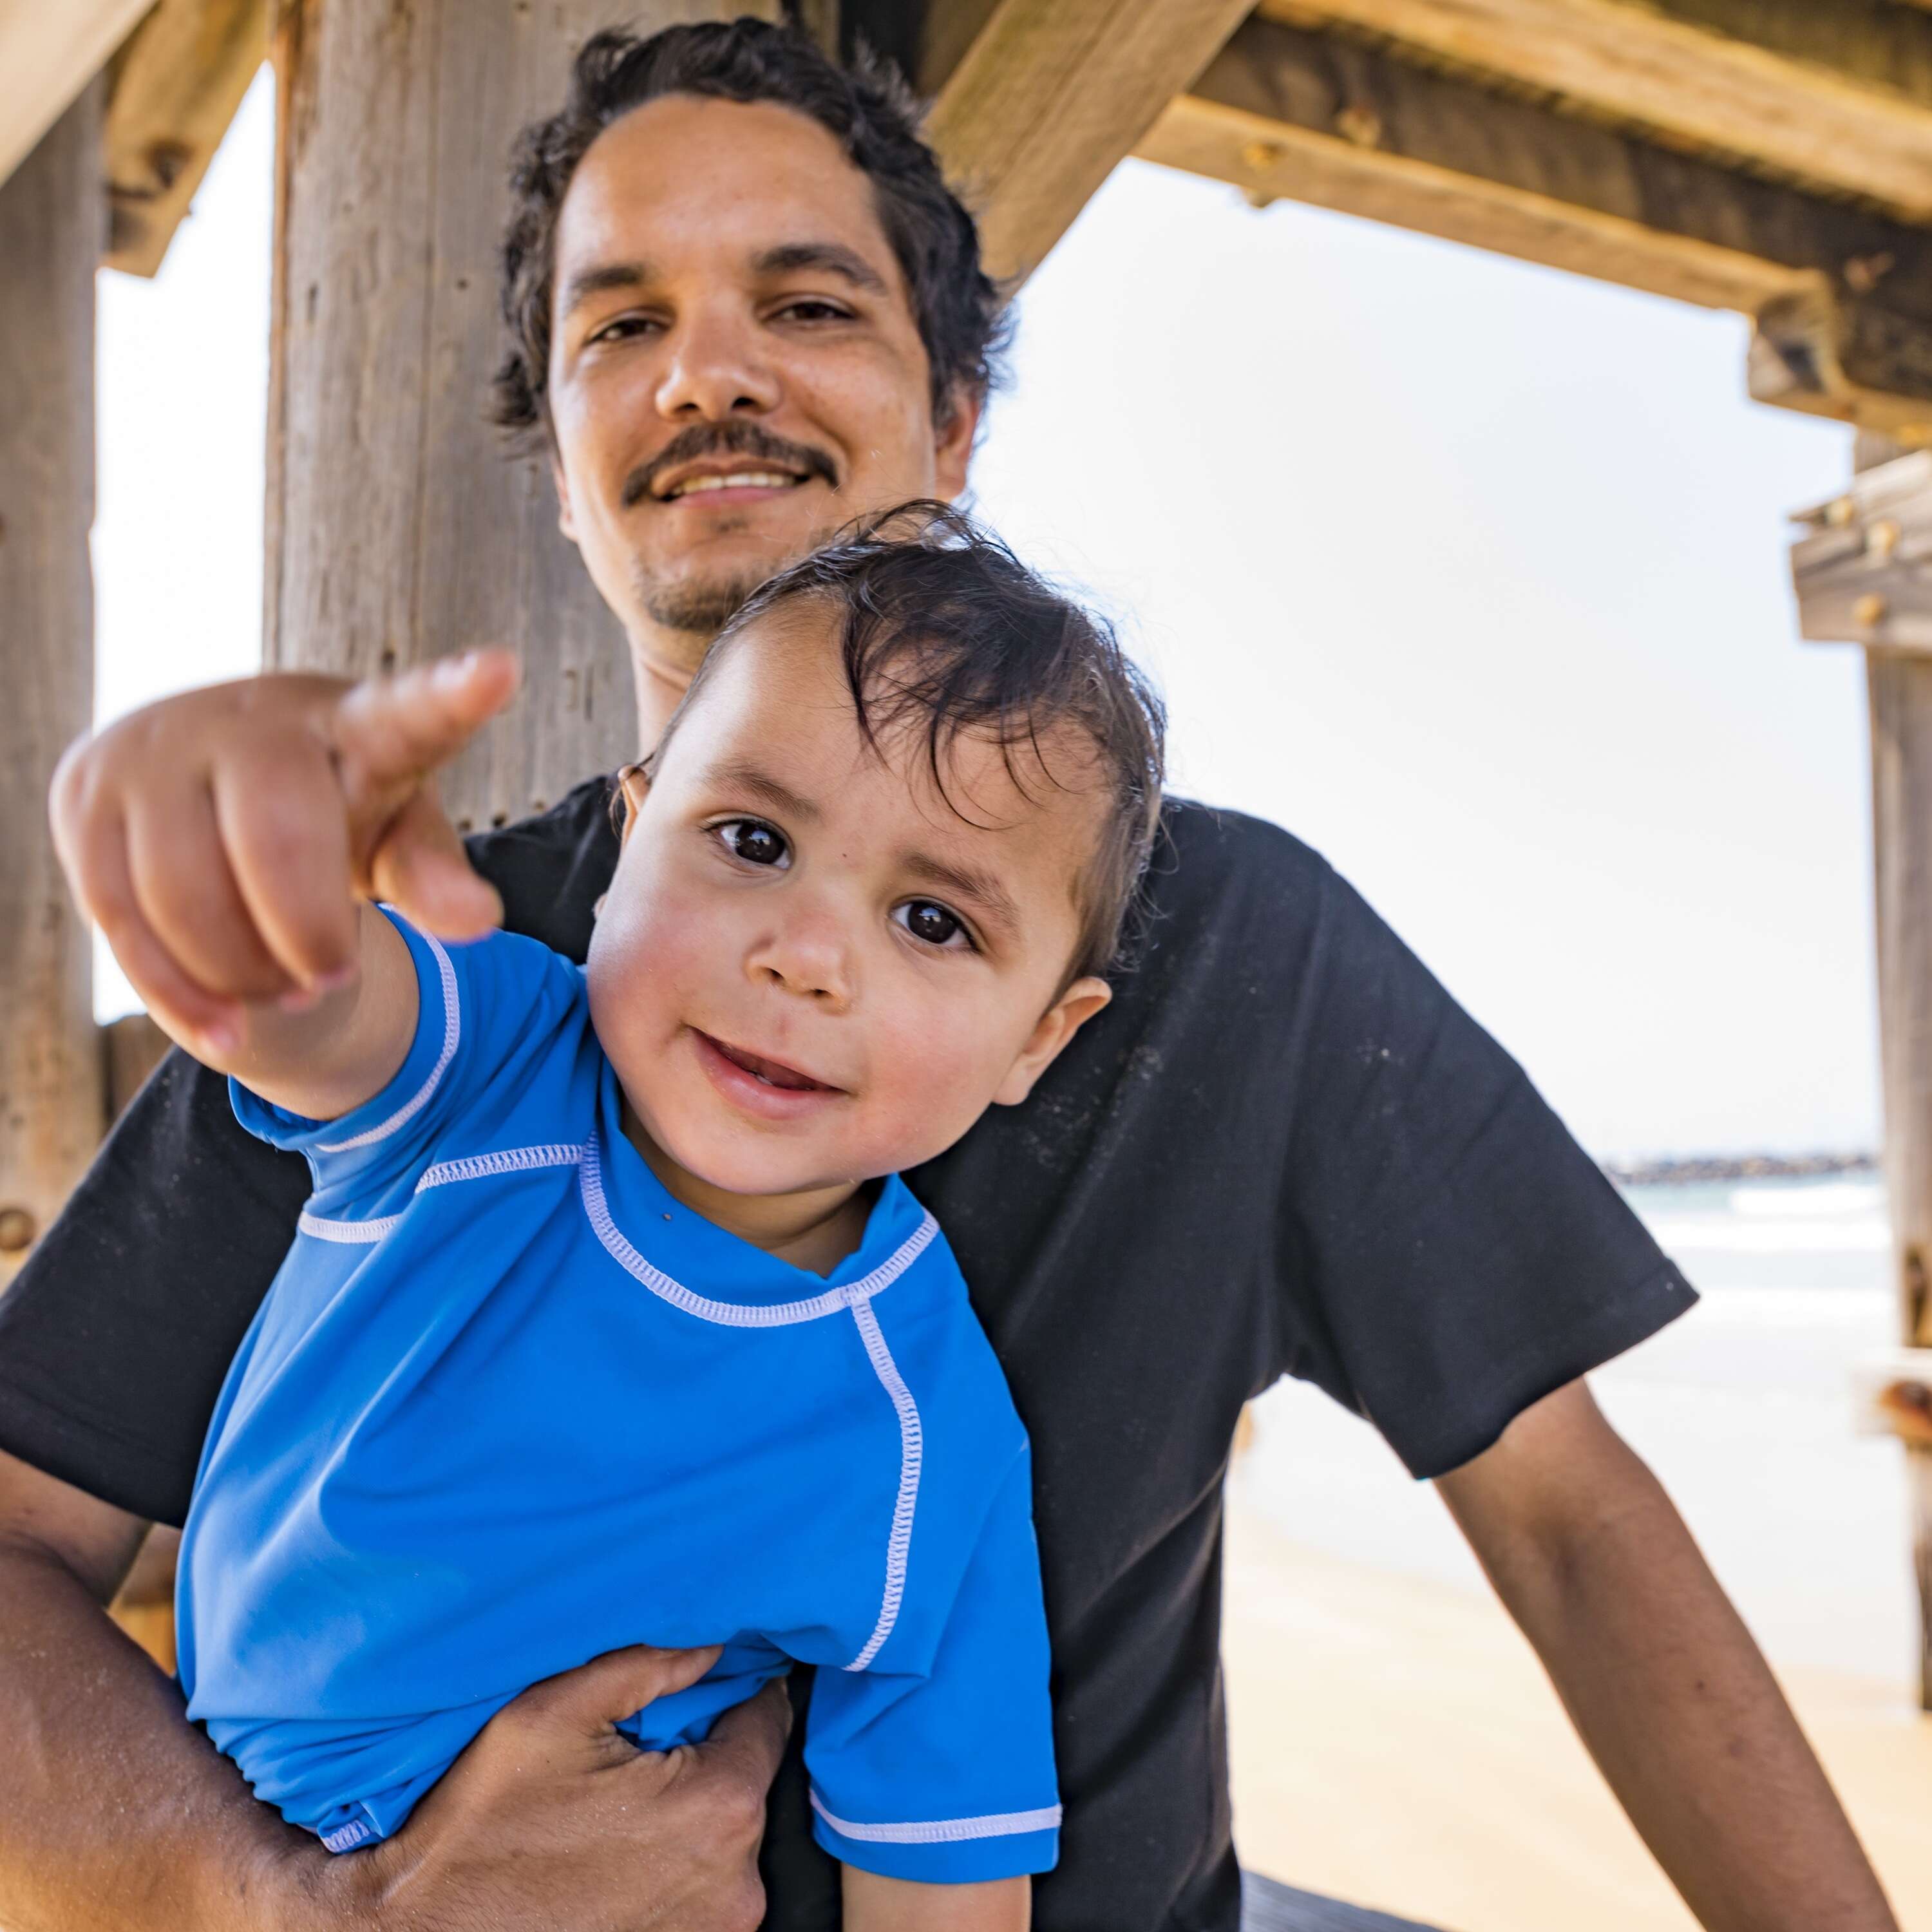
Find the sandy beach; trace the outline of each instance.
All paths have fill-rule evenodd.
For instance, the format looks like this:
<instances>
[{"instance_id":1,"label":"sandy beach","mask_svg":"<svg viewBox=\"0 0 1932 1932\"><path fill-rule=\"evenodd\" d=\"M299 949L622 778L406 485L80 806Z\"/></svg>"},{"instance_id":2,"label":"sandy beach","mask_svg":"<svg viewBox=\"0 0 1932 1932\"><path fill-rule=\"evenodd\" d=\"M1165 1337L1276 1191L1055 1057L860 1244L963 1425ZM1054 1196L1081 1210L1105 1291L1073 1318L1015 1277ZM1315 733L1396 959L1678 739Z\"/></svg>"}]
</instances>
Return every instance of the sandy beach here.
<instances>
[{"instance_id":1,"label":"sandy beach","mask_svg":"<svg viewBox=\"0 0 1932 1932\"><path fill-rule=\"evenodd\" d=\"M1529 1647L1494 1601L1450 1582L1388 1573L1287 1541L1244 1496L1239 1477L1231 1488L1225 1647L1237 1838L1244 1864L1292 1884L1462 1932L1688 1932L1696 1924L1627 1823L1571 1731ZM1897 1683L1814 1668L1780 1675L1884 1880L1906 1932L1932 1932L1932 1720L1918 1718Z\"/></svg>"},{"instance_id":2,"label":"sandy beach","mask_svg":"<svg viewBox=\"0 0 1932 1932\"><path fill-rule=\"evenodd\" d=\"M1285 1386L1256 1404L1254 1439L1230 1478L1226 1652L1237 1837L1245 1864L1287 1882L1462 1932L1676 1932L1694 1922L1618 1809L1568 1724L1534 1656L1494 1599L1429 1486L1411 1483L1370 1430L1310 1390ZM1639 1191L1636 1204L1706 1297L1687 1318L1592 1378L1604 1409L1664 1479L1771 1660L1887 1886L1905 1932L1932 1932L1932 1719L1916 1712L1909 1678L1912 1602L1900 1449L1853 1432L1851 1366L1892 1335L1882 1196L1874 1186Z\"/></svg>"}]
</instances>

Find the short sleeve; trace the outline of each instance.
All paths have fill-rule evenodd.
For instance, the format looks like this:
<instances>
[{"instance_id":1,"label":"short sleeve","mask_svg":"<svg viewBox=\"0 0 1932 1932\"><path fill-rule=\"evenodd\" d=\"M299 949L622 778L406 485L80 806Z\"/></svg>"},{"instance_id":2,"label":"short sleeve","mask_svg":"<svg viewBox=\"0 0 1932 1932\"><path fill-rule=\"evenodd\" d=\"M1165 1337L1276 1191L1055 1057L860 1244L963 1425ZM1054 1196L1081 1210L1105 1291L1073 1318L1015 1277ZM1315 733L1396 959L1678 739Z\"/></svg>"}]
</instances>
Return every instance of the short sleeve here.
<instances>
[{"instance_id":1,"label":"short sleeve","mask_svg":"<svg viewBox=\"0 0 1932 1932\"><path fill-rule=\"evenodd\" d=\"M1325 868L1298 1053L1279 1245L1292 1372L1316 1381L1373 1422L1414 1475L1436 1476L1481 1453L1524 1408L1642 1340L1694 1304L1696 1294L1513 1060L1345 883Z\"/></svg>"},{"instance_id":2,"label":"short sleeve","mask_svg":"<svg viewBox=\"0 0 1932 1932\"><path fill-rule=\"evenodd\" d=\"M230 1082L232 1106L242 1126L270 1144L304 1153L314 1172L318 1199L372 1202L416 1182L454 1123L475 1112L490 1089L514 1082L520 1063L537 1062L556 1050L559 1033L579 1002L580 979L572 964L536 942L499 932L469 944L446 944L417 929L391 908L381 908L408 946L420 995L416 1033L401 1066L380 1091L350 1113L327 1122L310 1119L268 1102L236 1081Z\"/></svg>"},{"instance_id":3,"label":"short sleeve","mask_svg":"<svg viewBox=\"0 0 1932 1932\"><path fill-rule=\"evenodd\" d=\"M962 1579L927 1676L820 1670L810 1703L805 1752L817 1840L842 1862L883 1876L944 1884L977 1882L1046 1871L1057 1859L1060 1811L1053 1762L1048 1642L1031 1514L1030 1459L1022 1451L1002 1480Z\"/></svg>"}]
</instances>

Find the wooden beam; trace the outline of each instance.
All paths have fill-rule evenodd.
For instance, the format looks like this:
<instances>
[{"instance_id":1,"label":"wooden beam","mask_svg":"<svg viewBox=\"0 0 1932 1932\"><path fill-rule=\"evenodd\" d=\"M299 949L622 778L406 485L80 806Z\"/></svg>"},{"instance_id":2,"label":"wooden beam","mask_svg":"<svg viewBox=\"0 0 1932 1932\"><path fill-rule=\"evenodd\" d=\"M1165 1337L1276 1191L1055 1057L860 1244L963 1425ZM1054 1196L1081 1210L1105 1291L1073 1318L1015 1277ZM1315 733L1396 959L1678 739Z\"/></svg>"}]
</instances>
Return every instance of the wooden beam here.
<instances>
[{"instance_id":1,"label":"wooden beam","mask_svg":"<svg viewBox=\"0 0 1932 1932\"><path fill-rule=\"evenodd\" d=\"M1858 643L1874 651L1932 656L1932 451L1918 451L1864 471L1840 495L1794 514L1805 533L1792 547L1791 560L1802 636L1810 641Z\"/></svg>"},{"instance_id":2,"label":"wooden beam","mask_svg":"<svg viewBox=\"0 0 1932 1932\"><path fill-rule=\"evenodd\" d=\"M154 274L236 112L268 52L269 0L159 0L113 62L105 140L112 225L106 266L143 276Z\"/></svg>"},{"instance_id":3,"label":"wooden beam","mask_svg":"<svg viewBox=\"0 0 1932 1932\"><path fill-rule=\"evenodd\" d=\"M1743 158L1779 176L1857 195L1906 220L1932 220L1932 17L1875 0L1262 0L1261 13L1294 26L1340 23L1382 36L1475 72L1504 77L1634 130L1648 132L1700 151Z\"/></svg>"},{"instance_id":4,"label":"wooden beam","mask_svg":"<svg viewBox=\"0 0 1932 1932\"><path fill-rule=\"evenodd\" d=\"M1294 198L1678 298L1774 319L1779 331L1754 364L1754 394L1904 434L1932 434L1932 233L1766 182L1408 63L1354 40L1251 18L1136 147L1141 157L1233 182L1255 200Z\"/></svg>"},{"instance_id":5,"label":"wooden beam","mask_svg":"<svg viewBox=\"0 0 1932 1932\"><path fill-rule=\"evenodd\" d=\"M0 0L0 183L10 177L135 27L154 0Z\"/></svg>"},{"instance_id":6,"label":"wooden beam","mask_svg":"<svg viewBox=\"0 0 1932 1932\"><path fill-rule=\"evenodd\" d=\"M525 657L525 695L444 775L443 795L454 818L476 826L523 816L636 754L634 688L623 638L562 536L545 455L512 456L485 418L490 375L502 355L496 280L508 154L518 129L560 106L574 50L613 16L610 0L547 0L543 6L477 5L467 0L286 0L274 52L280 86L267 487L264 654L269 666L362 674L413 664L482 640L511 644ZM730 0L649 0L624 10L638 29L778 8Z\"/></svg>"},{"instance_id":7,"label":"wooden beam","mask_svg":"<svg viewBox=\"0 0 1932 1932\"><path fill-rule=\"evenodd\" d=\"M1191 83L1246 13L1250 0L1001 0L945 78L932 107L926 130L952 178L976 208L986 259L996 277L1016 283L1031 272L1115 166L1147 130L1171 98Z\"/></svg>"},{"instance_id":8,"label":"wooden beam","mask_svg":"<svg viewBox=\"0 0 1932 1932\"><path fill-rule=\"evenodd\" d=\"M70 902L47 834L45 797L54 765L66 743L92 724L93 617L88 535L94 514L94 274L106 226L100 171L102 88L86 88L0 191L0 611L5 611L6 700L0 712L0 1282L5 1280L52 1217L95 1149L104 1123L104 1079L92 1004L91 940Z\"/></svg>"}]
</instances>

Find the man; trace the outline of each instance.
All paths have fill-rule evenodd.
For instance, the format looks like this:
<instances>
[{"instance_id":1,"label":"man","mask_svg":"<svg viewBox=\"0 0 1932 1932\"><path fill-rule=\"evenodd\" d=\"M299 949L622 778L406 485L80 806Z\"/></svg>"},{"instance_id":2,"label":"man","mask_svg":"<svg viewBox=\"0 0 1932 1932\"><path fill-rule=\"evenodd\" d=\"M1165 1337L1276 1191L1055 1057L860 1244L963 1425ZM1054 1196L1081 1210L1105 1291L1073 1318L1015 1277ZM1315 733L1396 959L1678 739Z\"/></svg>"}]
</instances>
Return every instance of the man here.
<instances>
[{"instance_id":1,"label":"man","mask_svg":"<svg viewBox=\"0 0 1932 1932\"><path fill-rule=\"evenodd\" d=\"M947 1226L1034 1440L1065 1820L1062 1867L1036 1890L1042 1928L1234 1932L1240 1887L1229 1841L1216 1651L1220 1477L1240 1402L1286 1372L1309 1377L1374 1420L1417 1474L1435 1478L1635 1823L1708 1928L1879 1932L1894 1924L1853 1838L1761 1661L1664 1496L1598 1414L1580 1377L1688 1306L1691 1294L1510 1063L1318 857L1270 826L1173 806L1142 962L1024 1108L1001 1113L910 1180ZM697 1752L634 1756L609 1724L690 1673L689 1658L627 1651L541 1687L503 1713L394 1841L335 1862L281 1826L182 1719L178 1700L100 1614L148 1516L178 1517L214 1390L292 1230L308 1182L244 1142L218 1087L176 1059L147 1090L0 1309L0 1923L28 1928L747 1928L761 1909L752 1862L782 1719L769 1703L732 1714ZM648 743L724 617L763 576L862 510L962 490L999 325L970 229L893 99L774 30L744 24L592 43L563 112L526 140L506 266L514 351L499 384L504 416L548 435L567 530L630 639ZM378 690L332 736L338 685L301 679L174 700L77 750L56 787L63 851L146 997L211 1034L233 1023L233 1002L326 985L348 956L340 917L304 882L346 866L430 925L457 931L494 914L580 957L615 850L595 783L542 818L474 843L479 884L421 782L443 748L402 737ZM830 1868L809 1846L795 1760L774 1785L762 1869L774 1928L836 1924ZM364 830L352 854L321 842L311 802L348 798ZM207 800L185 844L157 832L158 802L181 787ZM214 848L232 887L196 892Z\"/></svg>"}]
</instances>

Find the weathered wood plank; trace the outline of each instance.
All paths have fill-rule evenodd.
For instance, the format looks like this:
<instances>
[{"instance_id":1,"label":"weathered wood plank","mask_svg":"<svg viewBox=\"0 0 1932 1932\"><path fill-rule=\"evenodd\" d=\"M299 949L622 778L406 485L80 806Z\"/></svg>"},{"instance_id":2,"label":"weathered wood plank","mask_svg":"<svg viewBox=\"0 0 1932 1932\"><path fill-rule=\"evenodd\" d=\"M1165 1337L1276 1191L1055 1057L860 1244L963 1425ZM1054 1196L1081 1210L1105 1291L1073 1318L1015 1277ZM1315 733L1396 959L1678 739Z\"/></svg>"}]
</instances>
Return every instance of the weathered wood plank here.
<instances>
[{"instance_id":1,"label":"weathered wood plank","mask_svg":"<svg viewBox=\"0 0 1932 1932\"><path fill-rule=\"evenodd\" d=\"M1776 323L1754 367L1754 392L1763 398L1912 434L1932 425L1932 233L1772 184L1400 60L1358 42L1251 18L1136 148L1141 156L1234 182L1255 199L1296 198L1694 302L1738 309Z\"/></svg>"},{"instance_id":2,"label":"weathered wood plank","mask_svg":"<svg viewBox=\"0 0 1932 1932\"><path fill-rule=\"evenodd\" d=\"M91 941L70 900L46 832L46 792L59 752L92 722L93 614L88 537L94 514L94 275L106 221L100 168L102 88L86 88L0 192L0 611L5 612L7 692L0 718L0 1282L5 1280L56 1210L94 1151L103 1126L104 1080L92 1006Z\"/></svg>"},{"instance_id":3,"label":"weathered wood plank","mask_svg":"<svg viewBox=\"0 0 1932 1932\"><path fill-rule=\"evenodd\" d=\"M0 0L0 183L10 177L135 27L154 0Z\"/></svg>"},{"instance_id":4,"label":"weathered wood plank","mask_svg":"<svg viewBox=\"0 0 1932 1932\"><path fill-rule=\"evenodd\" d=\"M1870 724L1877 970L1886 1176L1899 1304L1900 1340L1909 1349L1932 1348L1932 660L1868 650L1867 661ZM1921 1626L1920 1705L1932 1712L1932 1446L1905 1444ZM1900 478L1898 447L1875 437L1859 438L1860 485ZM1908 456L1922 484L1932 457Z\"/></svg>"},{"instance_id":5,"label":"weathered wood plank","mask_svg":"<svg viewBox=\"0 0 1932 1932\"><path fill-rule=\"evenodd\" d=\"M1704 306L1752 312L1774 297L1810 285L1810 275L1746 251L1658 230L1636 220L1415 156L1365 147L1338 136L1193 95L1174 100L1135 150L1139 158L1234 184L1258 202L1290 199Z\"/></svg>"},{"instance_id":6,"label":"weathered wood plank","mask_svg":"<svg viewBox=\"0 0 1932 1932\"><path fill-rule=\"evenodd\" d=\"M511 459L484 418L488 378L500 356L496 272L508 147L518 126L560 104L571 54L611 16L608 0L559 0L542 7L426 0L404 8L385 0L313 0L288 9L274 48L280 91L268 460L265 656L269 665L368 674L487 640L512 644L526 659L526 695L446 776L444 794L455 816L478 824L523 815L590 772L634 754L634 696L622 636L556 525L548 465L540 454ZM655 0L627 14L641 28L748 11L730 0Z\"/></svg>"},{"instance_id":7,"label":"weathered wood plank","mask_svg":"<svg viewBox=\"0 0 1932 1932\"><path fill-rule=\"evenodd\" d=\"M1906 220L1932 218L1932 19L1881 0L1262 0L1262 13L1294 26L1346 22L1477 71L1504 76L1633 130L1648 130L1700 149L1739 157L1783 176L1864 196Z\"/></svg>"},{"instance_id":8,"label":"weathered wood plank","mask_svg":"<svg viewBox=\"0 0 1932 1932\"><path fill-rule=\"evenodd\" d=\"M1857 643L1881 652L1932 656L1932 452L1920 450L1864 472L1839 496L1794 514L1805 533L1794 543L1790 556L1802 636L1811 641Z\"/></svg>"},{"instance_id":9,"label":"weathered wood plank","mask_svg":"<svg viewBox=\"0 0 1932 1932\"><path fill-rule=\"evenodd\" d=\"M106 266L143 276L154 275L254 77L268 56L269 0L159 0L112 63L105 147L112 220Z\"/></svg>"},{"instance_id":10,"label":"weathered wood plank","mask_svg":"<svg viewBox=\"0 0 1932 1932\"><path fill-rule=\"evenodd\" d=\"M1248 0L1001 0L941 84L928 116L927 134L979 218L984 255L994 276L1016 282L1032 272L1112 170L1145 132L1170 99L1196 76L1247 10Z\"/></svg>"}]
</instances>

